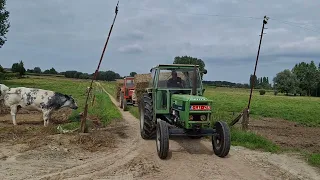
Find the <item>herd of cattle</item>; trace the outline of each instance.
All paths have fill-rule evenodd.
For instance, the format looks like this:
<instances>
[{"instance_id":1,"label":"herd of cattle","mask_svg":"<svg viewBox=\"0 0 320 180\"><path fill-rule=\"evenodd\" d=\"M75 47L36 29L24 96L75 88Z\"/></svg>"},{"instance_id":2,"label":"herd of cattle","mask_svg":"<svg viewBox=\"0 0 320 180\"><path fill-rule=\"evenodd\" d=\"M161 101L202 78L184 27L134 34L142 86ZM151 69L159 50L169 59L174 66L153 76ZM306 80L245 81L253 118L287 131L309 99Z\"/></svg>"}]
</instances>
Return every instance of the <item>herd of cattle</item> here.
<instances>
[{"instance_id":1,"label":"herd of cattle","mask_svg":"<svg viewBox=\"0 0 320 180\"><path fill-rule=\"evenodd\" d=\"M0 84L0 103L7 107L11 110L12 121L14 125L17 125L16 119L16 115L19 109L23 108L29 110L35 110L39 111L43 113L44 126L48 126L50 117L53 110L57 110L64 107L68 107L74 110L78 109L78 106L74 99L71 95L62 94L54 91L40 89L23 87L10 88L3 84Z\"/></svg>"}]
</instances>

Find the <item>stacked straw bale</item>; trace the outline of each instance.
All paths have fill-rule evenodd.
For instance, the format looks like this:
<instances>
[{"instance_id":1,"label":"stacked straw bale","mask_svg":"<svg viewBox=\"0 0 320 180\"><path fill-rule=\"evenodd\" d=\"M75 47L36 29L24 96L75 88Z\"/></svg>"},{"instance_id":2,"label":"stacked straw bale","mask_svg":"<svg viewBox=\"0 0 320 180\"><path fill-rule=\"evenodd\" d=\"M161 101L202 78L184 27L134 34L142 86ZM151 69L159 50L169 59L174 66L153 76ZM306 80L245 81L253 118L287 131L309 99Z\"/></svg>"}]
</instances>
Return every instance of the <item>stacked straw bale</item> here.
<instances>
[{"instance_id":1,"label":"stacked straw bale","mask_svg":"<svg viewBox=\"0 0 320 180\"><path fill-rule=\"evenodd\" d=\"M123 85L124 83L124 79L116 79L116 99L119 103L120 93L120 89Z\"/></svg>"},{"instance_id":2,"label":"stacked straw bale","mask_svg":"<svg viewBox=\"0 0 320 180\"><path fill-rule=\"evenodd\" d=\"M150 80L151 82L151 74L149 73L147 74L136 74L134 77L135 89L135 93L137 100L138 105L139 103L143 93L145 92L145 87L146 89L149 85Z\"/></svg>"}]
</instances>

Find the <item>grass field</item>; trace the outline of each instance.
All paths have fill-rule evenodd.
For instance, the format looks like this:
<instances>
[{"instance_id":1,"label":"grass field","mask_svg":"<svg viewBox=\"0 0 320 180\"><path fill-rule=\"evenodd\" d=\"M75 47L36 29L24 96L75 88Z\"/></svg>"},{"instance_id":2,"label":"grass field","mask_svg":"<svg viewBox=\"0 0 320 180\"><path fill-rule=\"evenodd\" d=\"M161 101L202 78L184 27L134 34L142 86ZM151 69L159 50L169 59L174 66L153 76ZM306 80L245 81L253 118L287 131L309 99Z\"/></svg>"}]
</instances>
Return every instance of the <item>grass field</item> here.
<instances>
[{"instance_id":1,"label":"grass field","mask_svg":"<svg viewBox=\"0 0 320 180\"><path fill-rule=\"evenodd\" d=\"M285 96L281 95L275 96L272 92L268 92L264 95L260 95L258 90L255 90L252 97L250 111L250 116L254 118L266 117L283 119L291 121L297 122L304 125L320 127L320 118L318 118L318 113L320 105L320 98L314 97ZM213 100L213 115L214 120L224 120L229 122L235 118L248 104L250 90L243 89L229 88L218 88L206 87L205 96L206 97ZM107 91L114 96L116 91L115 88L115 82L104 83L104 86Z\"/></svg>"},{"instance_id":2,"label":"grass field","mask_svg":"<svg viewBox=\"0 0 320 180\"><path fill-rule=\"evenodd\" d=\"M72 113L69 118L70 119L70 123L62 125L65 129L73 129L80 126L79 112L83 112L86 98L85 89L90 85L88 81L82 80L78 80L62 78L48 77L34 77L32 76L28 78L8 80L3 82L6 85L10 87L17 87L21 86L28 87L40 88L54 91L70 95L74 97L79 107L79 108ZM112 102L108 95L107 95L101 91L96 87L94 92L96 96L94 106L89 105L88 114L92 117L98 117L103 125L107 125L111 120L116 119L121 119L121 114L118 110L116 106Z\"/></svg>"}]
</instances>

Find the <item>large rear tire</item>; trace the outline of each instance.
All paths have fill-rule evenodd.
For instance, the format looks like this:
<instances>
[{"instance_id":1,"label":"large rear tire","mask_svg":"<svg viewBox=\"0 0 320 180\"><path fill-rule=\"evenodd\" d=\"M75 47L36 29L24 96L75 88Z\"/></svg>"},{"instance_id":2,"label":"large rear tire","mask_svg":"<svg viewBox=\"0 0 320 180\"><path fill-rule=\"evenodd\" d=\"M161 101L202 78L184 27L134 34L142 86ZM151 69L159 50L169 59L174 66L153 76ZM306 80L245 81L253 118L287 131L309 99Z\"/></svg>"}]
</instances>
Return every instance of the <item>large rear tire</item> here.
<instances>
[{"instance_id":1,"label":"large rear tire","mask_svg":"<svg viewBox=\"0 0 320 180\"><path fill-rule=\"evenodd\" d=\"M214 152L217 156L222 157L222 158L228 155L230 150L231 142L230 131L228 126L225 122L219 121L214 124L217 134L217 136L212 136L212 144Z\"/></svg>"},{"instance_id":2,"label":"large rear tire","mask_svg":"<svg viewBox=\"0 0 320 180\"><path fill-rule=\"evenodd\" d=\"M168 126L166 122L162 120L159 120L157 124L156 133L156 141L157 153L160 159L166 159L168 155L169 149L169 133Z\"/></svg>"},{"instance_id":3,"label":"large rear tire","mask_svg":"<svg viewBox=\"0 0 320 180\"><path fill-rule=\"evenodd\" d=\"M154 139L156 135L156 127L154 122L153 121L153 106L152 97L148 96L150 95L146 93L144 93L139 104L140 118L140 133L142 138L145 139Z\"/></svg>"}]
</instances>

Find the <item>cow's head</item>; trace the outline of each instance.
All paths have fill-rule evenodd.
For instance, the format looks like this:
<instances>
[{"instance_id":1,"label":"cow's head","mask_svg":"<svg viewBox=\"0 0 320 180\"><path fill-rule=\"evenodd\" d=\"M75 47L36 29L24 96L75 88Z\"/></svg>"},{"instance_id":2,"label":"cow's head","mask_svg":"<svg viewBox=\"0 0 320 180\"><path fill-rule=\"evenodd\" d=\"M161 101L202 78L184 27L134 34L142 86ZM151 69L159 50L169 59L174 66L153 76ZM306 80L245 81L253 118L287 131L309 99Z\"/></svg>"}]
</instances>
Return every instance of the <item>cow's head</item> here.
<instances>
[{"instance_id":1,"label":"cow's head","mask_svg":"<svg viewBox=\"0 0 320 180\"><path fill-rule=\"evenodd\" d=\"M66 100L62 106L63 107L70 107L70 108L75 110L78 109L78 105L77 104L72 96L73 95L65 95Z\"/></svg>"}]
</instances>

